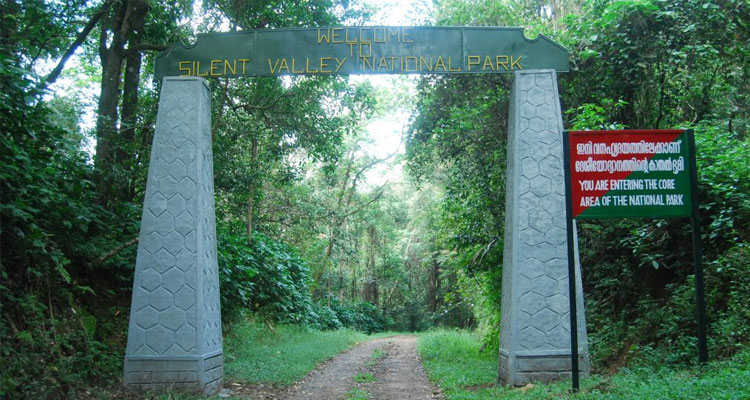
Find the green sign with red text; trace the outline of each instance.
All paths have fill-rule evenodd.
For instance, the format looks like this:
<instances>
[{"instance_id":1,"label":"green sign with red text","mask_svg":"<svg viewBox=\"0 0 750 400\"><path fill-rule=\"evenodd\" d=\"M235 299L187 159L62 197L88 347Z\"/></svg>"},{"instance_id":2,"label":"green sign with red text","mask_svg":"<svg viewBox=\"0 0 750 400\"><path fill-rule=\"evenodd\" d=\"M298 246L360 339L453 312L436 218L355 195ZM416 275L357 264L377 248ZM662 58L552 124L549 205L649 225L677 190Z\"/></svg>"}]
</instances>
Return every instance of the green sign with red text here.
<instances>
[{"instance_id":1,"label":"green sign with red text","mask_svg":"<svg viewBox=\"0 0 750 400\"><path fill-rule=\"evenodd\" d=\"M573 218L580 219L638 217L646 218L689 217L692 211L688 131L678 130L626 130L622 131L569 131L568 135L570 158L570 183Z\"/></svg>"}]
</instances>

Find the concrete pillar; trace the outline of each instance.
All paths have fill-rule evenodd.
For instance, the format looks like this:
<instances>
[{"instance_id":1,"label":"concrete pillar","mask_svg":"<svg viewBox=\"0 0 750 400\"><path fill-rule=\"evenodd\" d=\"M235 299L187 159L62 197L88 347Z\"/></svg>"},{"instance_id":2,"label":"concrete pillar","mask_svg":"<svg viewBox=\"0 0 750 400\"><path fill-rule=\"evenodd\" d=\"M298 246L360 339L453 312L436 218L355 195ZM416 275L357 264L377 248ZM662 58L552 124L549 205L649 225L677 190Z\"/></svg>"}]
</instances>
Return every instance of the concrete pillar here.
<instances>
[{"instance_id":1,"label":"concrete pillar","mask_svg":"<svg viewBox=\"0 0 750 400\"><path fill-rule=\"evenodd\" d=\"M499 361L499 381L505 385L518 386L530 381L548 381L570 376L571 366L570 354L568 268L562 140L563 129L555 70L529 70L515 72L511 91L508 141L506 211L502 291L502 307ZM582 295L578 298L579 346L579 367L584 374L589 372L588 348ZM578 290L581 294L580 266L578 266L577 280Z\"/></svg>"},{"instance_id":2,"label":"concrete pillar","mask_svg":"<svg viewBox=\"0 0 750 400\"><path fill-rule=\"evenodd\" d=\"M148 176L137 255L126 355L124 365L124 384L127 390L139 391L175 389L207 394L220 390L223 378L222 343L215 224L212 150L210 131L210 94L205 81L200 78L167 77L163 80Z\"/></svg>"}]
</instances>

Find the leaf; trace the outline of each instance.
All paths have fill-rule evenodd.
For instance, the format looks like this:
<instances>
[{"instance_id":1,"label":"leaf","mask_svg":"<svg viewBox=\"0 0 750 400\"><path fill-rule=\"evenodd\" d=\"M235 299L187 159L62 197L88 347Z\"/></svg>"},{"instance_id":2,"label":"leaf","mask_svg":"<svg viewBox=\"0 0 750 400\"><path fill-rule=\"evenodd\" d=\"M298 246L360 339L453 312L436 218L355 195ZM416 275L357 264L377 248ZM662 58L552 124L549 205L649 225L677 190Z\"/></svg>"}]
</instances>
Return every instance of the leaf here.
<instances>
[{"instance_id":1,"label":"leaf","mask_svg":"<svg viewBox=\"0 0 750 400\"><path fill-rule=\"evenodd\" d=\"M57 268L56 266L57 271L66 283L69 284L71 283L71 277L67 270L60 264L58 263Z\"/></svg>"}]
</instances>

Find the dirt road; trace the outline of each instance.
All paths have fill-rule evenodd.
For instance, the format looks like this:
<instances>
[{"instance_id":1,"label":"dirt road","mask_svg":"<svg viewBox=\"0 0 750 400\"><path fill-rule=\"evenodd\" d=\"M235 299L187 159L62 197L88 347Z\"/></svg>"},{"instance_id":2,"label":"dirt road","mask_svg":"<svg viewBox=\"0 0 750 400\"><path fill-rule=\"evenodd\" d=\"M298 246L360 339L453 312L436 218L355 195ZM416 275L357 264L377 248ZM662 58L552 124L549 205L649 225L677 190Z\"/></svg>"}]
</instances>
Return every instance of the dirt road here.
<instances>
[{"instance_id":1,"label":"dirt road","mask_svg":"<svg viewBox=\"0 0 750 400\"><path fill-rule=\"evenodd\" d=\"M280 389L258 385L248 386L231 384L222 392L226 395L239 396L252 399L299 400L371 399L376 400L424 400L443 399L442 392L429 382L423 370L416 348L416 336L396 336L363 343L343 353L324 363L304 377L301 381L287 388Z\"/></svg>"}]
</instances>

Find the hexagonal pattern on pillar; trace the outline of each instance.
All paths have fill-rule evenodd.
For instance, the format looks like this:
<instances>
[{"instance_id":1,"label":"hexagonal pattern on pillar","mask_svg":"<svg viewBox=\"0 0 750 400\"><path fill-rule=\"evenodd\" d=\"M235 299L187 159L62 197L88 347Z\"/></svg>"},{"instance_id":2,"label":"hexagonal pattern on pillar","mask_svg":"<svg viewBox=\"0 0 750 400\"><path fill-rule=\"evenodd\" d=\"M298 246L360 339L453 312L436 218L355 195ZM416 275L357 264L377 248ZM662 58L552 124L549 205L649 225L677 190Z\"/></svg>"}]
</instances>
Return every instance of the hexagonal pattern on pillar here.
<instances>
[{"instance_id":1,"label":"hexagonal pattern on pillar","mask_svg":"<svg viewBox=\"0 0 750 400\"><path fill-rule=\"evenodd\" d=\"M519 275L530 279L530 287L522 288L518 301L519 310L531 314L530 325L536 328L532 341L539 335L544 335L557 326L562 315L567 312L567 293L556 293L562 286L560 282L567 279L567 268L561 268L561 264L567 264L560 256L567 258L567 254L560 254L559 249L567 242L565 226L556 216L565 212L562 160L561 133L557 128L548 124L547 120L556 121L557 106L551 86L553 81L549 76L540 78L543 74L516 75L519 80L520 107L517 137L527 144L528 153L515 155L520 162L520 176L529 184L518 187L518 208L526 211L528 224L519 223L517 236L521 249L530 249L519 265ZM535 342L526 348L539 348ZM520 330L530 328L521 324ZM555 348L554 343L547 343Z\"/></svg>"},{"instance_id":2,"label":"hexagonal pattern on pillar","mask_svg":"<svg viewBox=\"0 0 750 400\"><path fill-rule=\"evenodd\" d=\"M520 342L522 348L529 350L534 350L542 348L546 345L546 334L540 330L532 326L527 326L520 331L520 336L524 339Z\"/></svg>"},{"instance_id":3,"label":"hexagonal pattern on pillar","mask_svg":"<svg viewBox=\"0 0 750 400\"><path fill-rule=\"evenodd\" d=\"M146 330L156 325L159 321L159 312L151 307L146 307L137 313L135 324L141 328Z\"/></svg>"},{"instance_id":4,"label":"hexagonal pattern on pillar","mask_svg":"<svg viewBox=\"0 0 750 400\"><path fill-rule=\"evenodd\" d=\"M536 313L541 310L544 306L544 297L532 291L530 291L525 293L520 297L519 302L520 304L519 309L532 315Z\"/></svg>"},{"instance_id":5,"label":"hexagonal pattern on pillar","mask_svg":"<svg viewBox=\"0 0 750 400\"><path fill-rule=\"evenodd\" d=\"M522 71L515 74L512 92L508 145L509 150L507 178L505 244L502 294L501 351L510 355L501 359L501 369L512 375L514 365L504 365L502 359L511 360L510 353L522 351L525 357L541 357L570 349L567 253L567 241L562 141L562 122L557 95L554 71ZM582 353L587 351L585 328L579 331ZM579 300L579 319L583 320L583 302ZM536 363L543 369L544 362ZM583 368L587 370L588 364L584 363Z\"/></svg>"},{"instance_id":6,"label":"hexagonal pattern on pillar","mask_svg":"<svg viewBox=\"0 0 750 400\"><path fill-rule=\"evenodd\" d=\"M171 330L175 331L179 329L185 322L185 312L177 307L171 307L160 314L160 319L159 321L161 325Z\"/></svg>"},{"instance_id":7,"label":"hexagonal pattern on pillar","mask_svg":"<svg viewBox=\"0 0 750 400\"><path fill-rule=\"evenodd\" d=\"M213 176L210 131L210 109L197 103L209 104L207 91L177 89L173 86L163 88L147 184L136 268L137 289L134 293L131 317L127 354L169 356L200 355L221 349L221 337L215 229ZM203 324L209 346L198 349L198 326ZM201 310L197 310L199 286L203 288ZM204 249L204 254L197 254L198 247Z\"/></svg>"},{"instance_id":8,"label":"hexagonal pattern on pillar","mask_svg":"<svg viewBox=\"0 0 750 400\"><path fill-rule=\"evenodd\" d=\"M536 328L545 333L550 331L554 328L560 325L560 315L557 313L547 308L544 308L538 312L531 317L531 324Z\"/></svg>"}]
</instances>

